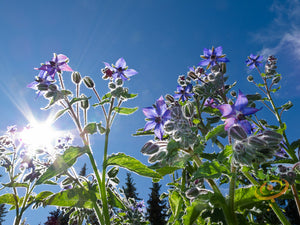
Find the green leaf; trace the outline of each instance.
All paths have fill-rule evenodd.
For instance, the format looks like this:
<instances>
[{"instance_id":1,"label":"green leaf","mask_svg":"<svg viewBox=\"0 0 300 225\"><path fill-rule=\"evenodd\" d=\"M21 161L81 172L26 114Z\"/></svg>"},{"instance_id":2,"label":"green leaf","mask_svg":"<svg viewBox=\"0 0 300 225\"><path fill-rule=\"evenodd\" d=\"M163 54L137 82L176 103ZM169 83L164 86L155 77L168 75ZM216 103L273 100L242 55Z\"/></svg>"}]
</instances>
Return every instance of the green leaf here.
<instances>
[{"instance_id":1,"label":"green leaf","mask_svg":"<svg viewBox=\"0 0 300 225\"><path fill-rule=\"evenodd\" d=\"M112 207L116 207L120 209L126 210L126 208L123 203L121 199L116 195L115 194L114 192L109 189L106 191L108 191L109 197L109 202Z\"/></svg>"},{"instance_id":2,"label":"green leaf","mask_svg":"<svg viewBox=\"0 0 300 225\"><path fill-rule=\"evenodd\" d=\"M145 136L148 135L146 136L150 135L154 135L154 132L150 130L148 131L144 131L144 128L141 128L137 130L135 134L132 134L132 136Z\"/></svg>"},{"instance_id":3,"label":"green leaf","mask_svg":"<svg viewBox=\"0 0 300 225\"><path fill-rule=\"evenodd\" d=\"M195 223L197 219L200 215L202 211L208 208L209 208L209 204L201 201L193 201L191 205L187 207L186 212L186 213L183 217L183 224L187 225L191 225L195 224Z\"/></svg>"},{"instance_id":4,"label":"green leaf","mask_svg":"<svg viewBox=\"0 0 300 225\"><path fill-rule=\"evenodd\" d=\"M223 174L221 173L227 174L231 173L230 172L228 168L218 162L218 161L215 160L211 162L207 161L200 165L195 173L193 174L195 178L200 178L213 179L218 178Z\"/></svg>"},{"instance_id":5,"label":"green leaf","mask_svg":"<svg viewBox=\"0 0 300 225\"><path fill-rule=\"evenodd\" d=\"M69 108L65 108L67 109L63 109L59 111L58 111L54 118L54 122L56 120L64 114Z\"/></svg>"},{"instance_id":6,"label":"green leaf","mask_svg":"<svg viewBox=\"0 0 300 225\"><path fill-rule=\"evenodd\" d=\"M48 109L52 106L57 102L60 100L64 99L67 96L72 94L72 92L67 90L60 90L62 91L57 91L53 92L51 99L50 101L49 99L49 104L44 108L43 108L44 110Z\"/></svg>"},{"instance_id":7,"label":"green leaf","mask_svg":"<svg viewBox=\"0 0 300 225\"><path fill-rule=\"evenodd\" d=\"M49 191L42 191L44 192L40 192L35 198L36 201L41 201L45 199L53 194L53 192Z\"/></svg>"},{"instance_id":8,"label":"green leaf","mask_svg":"<svg viewBox=\"0 0 300 225\"><path fill-rule=\"evenodd\" d=\"M213 129L208 132L205 137L206 140L208 140L222 133L223 131L224 133L224 129L225 125L224 124L220 124L222 125L219 125Z\"/></svg>"},{"instance_id":9,"label":"green leaf","mask_svg":"<svg viewBox=\"0 0 300 225\"><path fill-rule=\"evenodd\" d=\"M114 154L109 157L106 162L106 166L115 165L122 167L138 174L142 176L150 177L153 178L157 178L161 179L162 178L161 175L147 167L147 166L143 164L138 160L130 156L126 155L123 153L117 153L119 154Z\"/></svg>"},{"instance_id":10,"label":"green leaf","mask_svg":"<svg viewBox=\"0 0 300 225\"><path fill-rule=\"evenodd\" d=\"M110 92L106 94L102 97L102 100L109 98L111 98L111 96L112 96Z\"/></svg>"},{"instance_id":11,"label":"green leaf","mask_svg":"<svg viewBox=\"0 0 300 225\"><path fill-rule=\"evenodd\" d=\"M22 183L14 182L16 183L13 183L1 184L6 187L24 187L28 188L30 186L26 183Z\"/></svg>"},{"instance_id":12,"label":"green leaf","mask_svg":"<svg viewBox=\"0 0 300 225\"><path fill-rule=\"evenodd\" d=\"M118 107L114 107L113 110L118 113L124 115L128 115L134 113L136 110L137 112L138 107L132 108Z\"/></svg>"},{"instance_id":13,"label":"green leaf","mask_svg":"<svg viewBox=\"0 0 300 225\"><path fill-rule=\"evenodd\" d=\"M42 184L43 183L49 179L64 172L73 165L76 161L78 157L84 154L88 151L88 147L87 146L83 147L75 147L71 146L62 154L64 155L59 155L55 160L52 165L51 164L43 175L37 180L36 185Z\"/></svg>"},{"instance_id":14,"label":"green leaf","mask_svg":"<svg viewBox=\"0 0 300 225\"><path fill-rule=\"evenodd\" d=\"M298 139L298 140L291 143L290 147L290 151L294 151L295 149L300 147L300 139Z\"/></svg>"},{"instance_id":15,"label":"green leaf","mask_svg":"<svg viewBox=\"0 0 300 225\"><path fill-rule=\"evenodd\" d=\"M83 130L83 133L92 134L96 133L97 131L97 125L94 121L94 123L90 123L85 126Z\"/></svg>"},{"instance_id":16,"label":"green leaf","mask_svg":"<svg viewBox=\"0 0 300 225\"><path fill-rule=\"evenodd\" d=\"M126 99L131 99L135 98L138 94L130 94L126 92L124 93L122 93L121 96Z\"/></svg>"},{"instance_id":17,"label":"green leaf","mask_svg":"<svg viewBox=\"0 0 300 225\"><path fill-rule=\"evenodd\" d=\"M257 202L261 201L263 200L261 200L255 196L255 191L260 187L256 186L251 186L249 187L245 187L236 189L235 192L235 206L237 209L250 208L248 207L252 208Z\"/></svg>"},{"instance_id":18,"label":"green leaf","mask_svg":"<svg viewBox=\"0 0 300 225\"><path fill-rule=\"evenodd\" d=\"M183 204L183 200L180 194L176 191L172 191L169 195L169 201L172 212L173 215L175 219L178 217L180 212L182 212Z\"/></svg>"},{"instance_id":19,"label":"green leaf","mask_svg":"<svg viewBox=\"0 0 300 225\"><path fill-rule=\"evenodd\" d=\"M181 168L179 167L166 166L161 168L160 168L155 171L158 172L162 177L168 174L171 174L177 170Z\"/></svg>"},{"instance_id":20,"label":"green leaf","mask_svg":"<svg viewBox=\"0 0 300 225\"><path fill-rule=\"evenodd\" d=\"M16 203L16 200L18 201L19 201L19 200L18 196L15 196L14 194L6 193L8 194L4 194L0 196L0 204L6 204L15 205ZM15 197L16 199L15 201Z\"/></svg>"},{"instance_id":21,"label":"green leaf","mask_svg":"<svg viewBox=\"0 0 300 225\"><path fill-rule=\"evenodd\" d=\"M68 190L62 191L53 195L43 203L46 205L53 205L63 207L73 207L84 208L93 209L93 202L91 196L93 194L95 195L94 191L90 190L88 191L82 188L73 188Z\"/></svg>"},{"instance_id":22,"label":"green leaf","mask_svg":"<svg viewBox=\"0 0 300 225\"><path fill-rule=\"evenodd\" d=\"M230 145L226 145L224 149L225 150L223 150L218 154L217 158L219 162L223 162L223 161L228 159L232 154L233 153L232 146Z\"/></svg>"},{"instance_id":23,"label":"green leaf","mask_svg":"<svg viewBox=\"0 0 300 225\"><path fill-rule=\"evenodd\" d=\"M110 99L103 99L105 100L101 101L101 103L96 103L91 106L95 107L100 106L105 104L106 103L110 102Z\"/></svg>"},{"instance_id":24,"label":"green leaf","mask_svg":"<svg viewBox=\"0 0 300 225\"><path fill-rule=\"evenodd\" d=\"M70 106L71 105L77 102L85 100L89 100L91 97L92 96L88 97L83 97L75 98L77 97L73 98L70 102Z\"/></svg>"}]
</instances>

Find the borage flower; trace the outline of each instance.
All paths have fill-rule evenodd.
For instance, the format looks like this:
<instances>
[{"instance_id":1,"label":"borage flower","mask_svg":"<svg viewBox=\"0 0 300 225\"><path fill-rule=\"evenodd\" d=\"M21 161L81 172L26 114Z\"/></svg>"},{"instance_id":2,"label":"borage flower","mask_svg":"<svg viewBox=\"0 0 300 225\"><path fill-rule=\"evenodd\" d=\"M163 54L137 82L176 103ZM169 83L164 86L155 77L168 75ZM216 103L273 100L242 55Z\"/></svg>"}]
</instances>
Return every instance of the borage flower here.
<instances>
[{"instance_id":1,"label":"borage flower","mask_svg":"<svg viewBox=\"0 0 300 225\"><path fill-rule=\"evenodd\" d=\"M184 102L190 98L195 94L191 92L192 90L192 84L188 84L188 85L184 87L179 85L177 87L177 91L173 97L178 99L180 100L181 98L182 102Z\"/></svg>"},{"instance_id":2,"label":"borage flower","mask_svg":"<svg viewBox=\"0 0 300 225\"><path fill-rule=\"evenodd\" d=\"M41 70L39 73L39 74L33 82L27 85L28 88L33 88L31 89L37 90L37 98L44 92L48 90L49 85L55 82L55 80L51 80L53 79L49 76L48 77L47 71Z\"/></svg>"},{"instance_id":3,"label":"borage flower","mask_svg":"<svg viewBox=\"0 0 300 225\"><path fill-rule=\"evenodd\" d=\"M62 54L57 55L57 54L54 53L54 55L51 61L48 61L39 68L38 69L38 70L47 71L47 74L53 79L54 79L56 72L61 73L61 71L73 71L69 65L68 66L69 59L68 57Z\"/></svg>"},{"instance_id":4,"label":"borage flower","mask_svg":"<svg viewBox=\"0 0 300 225\"><path fill-rule=\"evenodd\" d=\"M154 129L154 132L156 136L157 137L161 140L163 136L164 132L164 131L163 127L165 122L171 119L170 110L167 109L167 106L162 96L156 101L156 105L155 107L151 107L143 108L143 112L144 114L147 118L145 119L149 120L146 124L144 130L144 131L148 131Z\"/></svg>"},{"instance_id":5,"label":"borage flower","mask_svg":"<svg viewBox=\"0 0 300 225\"><path fill-rule=\"evenodd\" d=\"M114 72L113 73L109 75L111 76L115 79L120 78L124 81L130 79L128 78L138 73L136 70L132 69L128 69L128 65L127 67L126 62L124 59L125 58L119 58L115 64L116 65L112 65L112 66L105 62L104 63L107 69L105 70L109 69L110 72ZM104 74L107 76L107 73Z\"/></svg>"},{"instance_id":6,"label":"borage flower","mask_svg":"<svg viewBox=\"0 0 300 225\"><path fill-rule=\"evenodd\" d=\"M232 125L236 124L240 125L249 135L251 132L251 125L248 120L244 117L255 113L261 109L251 108L253 107L247 107L248 103L248 100L246 96L239 90L239 94L236 101L234 105L226 104L221 105L216 107L221 111L222 115L222 116L226 118L225 123L225 130L228 130Z\"/></svg>"},{"instance_id":7,"label":"borage flower","mask_svg":"<svg viewBox=\"0 0 300 225\"><path fill-rule=\"evenodd\" d=\"M222 53L222 46L220 46L216 48L212 47L212 49L203 48L205 49L203 51L204 55L199 56L204 59L204 60L198 63L198 65L203 66L207 66L207 69L211 67L209 66L213 66L218 65L218 62L229 62L229 61L225 56L227 55L223 54Z\"/></svg>"},{"instance_id":8,"label":"borage flower","mask_svg":"<svg viewBox=\"0 0 300 225\"><path fill-rule=\"evenodd\" d=\"M247 58L246 63L250 70L254 69L254 68L262 65L262 62L263 56L256 55L250 54L250 56L248 56L248 60Z\"/></svg>"}]
</instances>

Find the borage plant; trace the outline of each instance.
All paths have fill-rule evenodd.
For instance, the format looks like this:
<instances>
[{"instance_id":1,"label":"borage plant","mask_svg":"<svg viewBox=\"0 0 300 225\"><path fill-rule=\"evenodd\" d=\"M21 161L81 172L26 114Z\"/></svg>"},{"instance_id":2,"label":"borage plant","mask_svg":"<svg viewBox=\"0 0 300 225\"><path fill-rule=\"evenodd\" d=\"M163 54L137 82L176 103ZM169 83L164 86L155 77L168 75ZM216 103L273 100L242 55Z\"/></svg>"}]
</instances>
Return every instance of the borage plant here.
<instances>
[{"instance_id":1,"label":"borage plant","mask_svg":"<svg viewBox=\"0 0 300 225\"><path fill-rule=\"evenodd\" d=\"M97 91L94 82L90 77L81 77L80 73L73 70L68 64L69 60L65 55L55 53L53 59L35 69L40 71L34 82L30 83L28 87L37 90L37 97L42 96L50 102L44 109L46 110L57 104L61 109L57 113L53 121L58 119L65 114L69 115L77 128L78 134L82 141L82 146L71 146L71 137L60 138L56 146L50 144L46 148L41 138L41 132L44 137L49 138L49 129L28 133L26 137L34 138L31 143L39 141L40 145L28 146L22 130L19 136L15 127L11 127L1 139L0 145L2 166L6 168L9 178L9 183L3 184L5 188L12 188L12 194L5 194L0 197L0 202L12 205L16 212L15 225L20 224L24 213L30 206L34 207L52 205L62 207L70 216L70 222L82 223L84 218L88 218L92 215L96 215L96 219L100 224L121 223L120 220L129 222L133 219L130 212L137 214L132 202L126 200L115 187L119 182L117 176L120 166L144 176L160 179L161 175L150 169L137 160L122 153L108 156L108 141L113 122L117 114L126 115L134 113L138 108L130 108L122 107L123 103L137 96L137 94L130 94L124 83L137 72L127 66L125 61L122 57L113 65L106 63L102 71L104 80L108 80L109 91L102 98ZM102 168L101 173L98 169L92 150L89 136L98 133L105 135ZM98 121L88 122L88 113L91 97L87 97L79 91L82 83L95 94L97 102L91 106L96 109L102 111L105 122ZM94 173L86 176L77 173L73 166L78 158L85 154L88 156ZM57 193L49 191L43 191L37 194L33 193L37 185L57 185L60 181L63 189ZM75 86L75 94L65 88L64 77L63 71L72 72L71 79ZM25 195L20 198L20 194L25 187ZM140 220L141 225L146 221ZM108 166L112 167L108 172Z\"/></svg>"},{"instance_id":2,"label":"borage plant","mask_svg":"<svg viewBox=\"0 0 300 225\"><path fill-rule=\"evenodd\" d=\"M275 88L282 76L276 72L276 57L270 56L266 61L264 74L258 68L263 65L262 56L250 55L246 62L250 69L256 68L263 83L255 83L253 76L249 76L248 80L259 88L264 97L259 93L246 95L239 89L238 94L232 89L236 83L227 85L226 65L229 61L222 52L222 47L209 49L204 49L203 60L197 66L191 67L186 76L179 76L177 90L174 95L167 94L164 98L160 97L154 106L143 109L147 122L144 128L138 130L135 135L155 135L154 139L147 142L140 151L149 157L149 162L154 164L150 167L162 175L172 174L173 178L167 195L171 209L169 224L275 224L266 217L272 213L265 210L271 208L282 224L290 224L277 202L277 198L288 199L294 198L299 210L300 205L296 185L300 180L297 172L298 162L295 151L299 144L299 140L290 144L286 134L286 125L282 120L282 113L292 107L292 103L288 102L281 106L276 106L272 94L278 91L280 87ZM278 123L274 125L263 119L259 119L263 108L269 110ZM259 108L255 106L260 102L264 107ZM222 139L227 137L228 141Z\"/></svg>"}]
</instances>

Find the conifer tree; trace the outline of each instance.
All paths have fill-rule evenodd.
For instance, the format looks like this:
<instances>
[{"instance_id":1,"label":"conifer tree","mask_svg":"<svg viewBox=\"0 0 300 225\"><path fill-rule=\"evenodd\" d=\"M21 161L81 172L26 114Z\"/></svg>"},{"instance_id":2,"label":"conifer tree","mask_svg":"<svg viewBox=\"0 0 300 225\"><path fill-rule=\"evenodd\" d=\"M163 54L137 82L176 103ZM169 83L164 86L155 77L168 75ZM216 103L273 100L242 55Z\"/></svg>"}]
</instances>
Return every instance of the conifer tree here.
<instances>
[{"instance_id":1,"label":"conifer tree","mask_svg":"<svg viewBox=\"0 0 300 225\"><path fill-rule=\"evenodd\" d=\"M157 183L152 183L151 194L149 195L149 199L147 202L148 206L147 209L147 219L150 221L151 225L162 225L166 224L166 219L167 215L166 212L167 206L166 208L166 203L164 200L160 200L160 196L159 192L161 187L162 186Z\"/></svg>"},{"instance_id":2,"label":"conifer tree","mask_svg":"<svg viewBox=\"0 0 300 225\"><path fill-rule=\"evenodd\" d=\"M134 182L132 176L131 178L131 173L128 172L126 175L127 175L126 179L125 188L124 186L122 187L124 191L124 193L127 199L132 198L136 200L137 202L137 200L141 200L142 199L138 197L138 192L137 194L135 184Z\"/></svg>"},{"instance_id":3,"label":"conifer tree","mask_svg":"<svg viewBox=\"0 0 300 225\"><path fill-rule=\"evenodd\" d=\"M5 209L5 204L0 204L0 225L2 225L2 224L5 220L4 219L5 215L7 212L6 207Z\"/></svg>"}]
</instances>

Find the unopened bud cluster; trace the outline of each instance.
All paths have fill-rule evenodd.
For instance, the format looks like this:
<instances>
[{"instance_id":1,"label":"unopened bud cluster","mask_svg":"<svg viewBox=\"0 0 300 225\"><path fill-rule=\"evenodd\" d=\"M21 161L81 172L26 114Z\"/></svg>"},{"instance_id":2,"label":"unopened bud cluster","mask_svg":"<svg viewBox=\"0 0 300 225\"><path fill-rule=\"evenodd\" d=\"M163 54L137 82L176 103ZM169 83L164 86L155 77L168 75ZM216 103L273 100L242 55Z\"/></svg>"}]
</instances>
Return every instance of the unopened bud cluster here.
<instances>
[{"instance_id":1,"label":"unopened bud cluster","mask_svg":"<svg viewBox=\"0 0 300 225\"><path fill-rule=\"evenodd\" d=\"M278 166L279 172L279 174L281 179L285 179L290 185L294 184L296 177L296 172L287 167L283 166L284 165L280 165Z\"/></svg>"},{"instance_id":2,"label":"unopened bud cluster","mask_svg":"<svg viewBox=\"0 0 300 225\"><path fill-rule=\"evenodd\" d=\"M266 64L265 65L265 72L267 76L271 76L277 74L276 70L277 68L276 63L277 65L277 58L276 58L273 56L269 56Z\"/></svg>"},{"instance_id":3,"label":"unopened bud cluster","mask_svg":"<svg viewBox=\"0 0 300 225\"><path fill-rule=\"evenodd\" d=\"M270 159L272 159L281 149L279 145L282 140L282 135L277 133L273 131L265 130L260 134L247 137L247 135L241 126L233 126L229 132L230 136L236 140L233 146L233 158L236 163L244 165L249 165L253 163L263 163Z\"/></svg>"},{"instance_id":4,"label":"unopened bud cluster","mask_svg":"<svg viewBox=\"0 0 300 225\"><path fill-rule=\"evenodd\" d=\"M193 131L192 132L190 120L193 117L194 113L194 107L192 103L191 102L187 102L184 106L179 105L178 102L174 102L169 109L171 112L171 119L165 123L164 127L164 131L168 134L176 141L180 143L183 148L193 147L197 142L197 137Z\"/></svg>"},{"instance_id":5,"label":"unopened bud cluster","mask_svg":"<svg viewBox=\"0 0 300 225\"><path fill-rule=\"evenodd\" d=\"M167 149L166 151L167 146L167 142L163 141L159 141L155 142L151 140L150 140L142 147L141 152L142 154L147 155L149 156L149 160L148 158L149 163L154 163L154 162L162 160L167 154Z\"/></svg>"}]
</instances>

